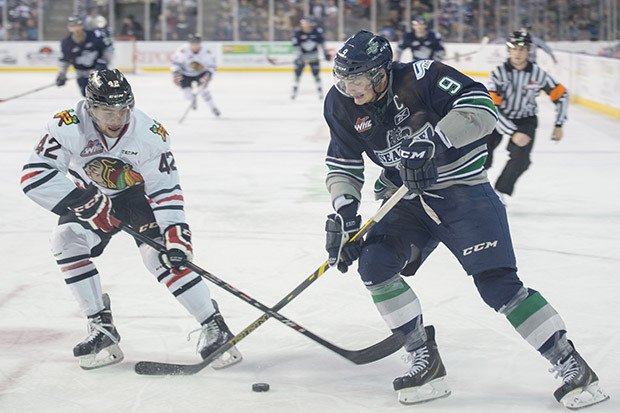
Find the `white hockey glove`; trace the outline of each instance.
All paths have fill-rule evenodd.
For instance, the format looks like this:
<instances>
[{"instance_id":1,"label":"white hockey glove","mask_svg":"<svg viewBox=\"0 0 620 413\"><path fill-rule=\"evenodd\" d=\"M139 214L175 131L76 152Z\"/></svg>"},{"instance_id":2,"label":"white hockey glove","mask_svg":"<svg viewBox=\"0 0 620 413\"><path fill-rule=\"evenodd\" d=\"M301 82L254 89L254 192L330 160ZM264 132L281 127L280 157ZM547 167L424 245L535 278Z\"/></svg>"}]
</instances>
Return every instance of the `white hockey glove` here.
<instances>
[{"instance_id":1,"label":"white hockey glove","mask_svg":"<svg viewBox=\"0 0 620 413\"><path fill-rule=\"evenodd\" d=\"M176 86L181 86L181 83L183 79L183 76L181 72L176 71L172 73L173 77L173 81Z\"/></svg>"}]
</instances>

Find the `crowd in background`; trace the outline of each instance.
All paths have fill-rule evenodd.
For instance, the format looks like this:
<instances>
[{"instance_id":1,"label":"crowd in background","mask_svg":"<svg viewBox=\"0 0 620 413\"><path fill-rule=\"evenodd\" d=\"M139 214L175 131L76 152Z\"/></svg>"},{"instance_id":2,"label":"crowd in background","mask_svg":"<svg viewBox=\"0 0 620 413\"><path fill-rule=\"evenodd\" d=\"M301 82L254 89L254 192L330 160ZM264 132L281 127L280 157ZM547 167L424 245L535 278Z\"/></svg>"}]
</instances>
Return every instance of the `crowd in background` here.
<instances>
[{"instance_id":1,"label":"crowd in background","mask_svg":"<svg viewBox=\"0 0 620 413\"><path fill-rule=\"evenodd\" d=\"M411 17L422 16L431 21L431 27L440 33L445 41L477 42L485 35L492 40L505 38L507 33L515 29L512 18L515 12L520 16L535 16L526 19L536 34L548 41L563 40L598 40L600 23L604 17L596 0L548 0L544 3L524 0L517 2L490 0L437 0L438 10L433 14L433 0L411 0ZM249 41L270 40L268 0L219 0L206 2L213 15L204 21L203 33L205 38L211 40L234 40L234 4L238 1L238 39ZM151 1L150 40L184 40L189 33L197 31L198 0ZM5 7L8 12L0 13L0 40L38 40L38 4L47 4L51 0L0 0L0 11ZM378 0L376 30L391 40L397 41L405 30L411 30L405 12L406 0ZM288 40L304 14L305 0L276 0L275 4L273 34L273 40ZM324 29L326 40L338 40L338 31L339 2L335 0L309 0L309 14ZM345 0L343 13L344 37L361 29L370 29L371 7L372 0ZM143 16L136 17L132 14L121 14L117 17L120 22L113 31L117 35L132 35L140 40L145 38ZM106 16L105 1L81 0L82 11L85 15L94 11ZM508 4L519 4L520 10L510 10ZM116 13L123 13L120 3L116 5ZM5 22L2 15L8 16Z\"/></svg>"}]
</instances>

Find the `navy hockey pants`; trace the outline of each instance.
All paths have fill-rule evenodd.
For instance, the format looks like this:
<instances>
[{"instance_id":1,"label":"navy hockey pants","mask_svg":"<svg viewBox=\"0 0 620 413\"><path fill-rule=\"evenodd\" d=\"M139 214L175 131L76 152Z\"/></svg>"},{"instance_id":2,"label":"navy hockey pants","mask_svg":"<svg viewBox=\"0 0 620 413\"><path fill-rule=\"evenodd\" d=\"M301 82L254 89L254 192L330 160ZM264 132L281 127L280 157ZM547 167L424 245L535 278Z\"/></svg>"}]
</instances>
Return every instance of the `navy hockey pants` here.
<instances>
[{"instance_id":1,"label":"navy hockey pants","mask_svg":"<svg viewBox=\"0 0 620 413\"><path fill-rule=\"evenodd\" d=\"M418 198L411 200L402 200L368 233L359 261L359 272L366 287L377 285L390 279L397 274L413 275L441 241L459 261L464 270L475 279L476 285L484 301L496 310L509 301L523 285L516 275L516 263L505 208L489 183L472 186L459 185L432 192L444 199L424 196L424 200L436 213L442 222L438 224L429 217Z\"/></svg>"}]
</instances>

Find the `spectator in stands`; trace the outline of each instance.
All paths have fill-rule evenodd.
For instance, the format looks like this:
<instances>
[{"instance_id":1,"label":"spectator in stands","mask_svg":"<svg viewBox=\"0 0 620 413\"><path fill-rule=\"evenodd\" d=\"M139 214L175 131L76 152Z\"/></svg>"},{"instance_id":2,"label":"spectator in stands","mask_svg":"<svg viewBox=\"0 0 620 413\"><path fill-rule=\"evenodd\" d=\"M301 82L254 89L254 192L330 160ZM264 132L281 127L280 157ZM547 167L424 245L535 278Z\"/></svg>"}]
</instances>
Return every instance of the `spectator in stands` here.
<instances>
[{"instance_id":1,"label":"spectator in stands","mask_svg":"<svg viewBox=\"0 0 620 413\"><path fill-rule=\"evenodd\" d=\"M134 36L136 40L144 40L144 35L142 25L136 21L134 15L127 15L123 20L123 24L121 28L121 35Z\"/></svg>"}]
</instances>

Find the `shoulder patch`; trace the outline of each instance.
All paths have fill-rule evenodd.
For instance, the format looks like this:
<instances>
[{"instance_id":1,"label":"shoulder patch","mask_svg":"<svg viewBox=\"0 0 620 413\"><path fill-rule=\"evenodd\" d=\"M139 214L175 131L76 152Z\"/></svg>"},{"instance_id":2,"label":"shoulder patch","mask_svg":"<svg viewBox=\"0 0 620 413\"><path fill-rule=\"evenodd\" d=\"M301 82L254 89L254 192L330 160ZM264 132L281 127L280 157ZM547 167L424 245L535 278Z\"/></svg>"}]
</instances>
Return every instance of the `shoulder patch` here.
<instances>
[{"instance_id":1,"label":"shoulder patch","mask_svg":"<svg viewBox=\"0 0 620 413\"><path fill-rule=\"evenodd\" d=\"M164 128L162 124L154 120L154 124L151 126L149 130L155 134L160 136L163 142L166 142L167 138L169 135L165 128Z\"/></svg>"},{"instance_id":2,"label":"shoulder patch","mask_svg":"<svg viewBox=\"0 0 620 413\"><path fill-rule=\"evenodd\" d=\"M53 117L54 119L58 119L58 126L76 124L80 123L80 122L76 114L74 109L69 109L55 114Z\"/></svg>"},{"instance_id":3,"label":"shoulder patch","mask_svg":"<svg viewBox=\"0 0 620 413\"><path fill-rule=\"evenodd\" d=\"M416 78L418 80L422 79L425 75L427 70L429 69L433 62L432 60L418 60L413 63L413 67Z\"/></svg>"}]
</instances>

